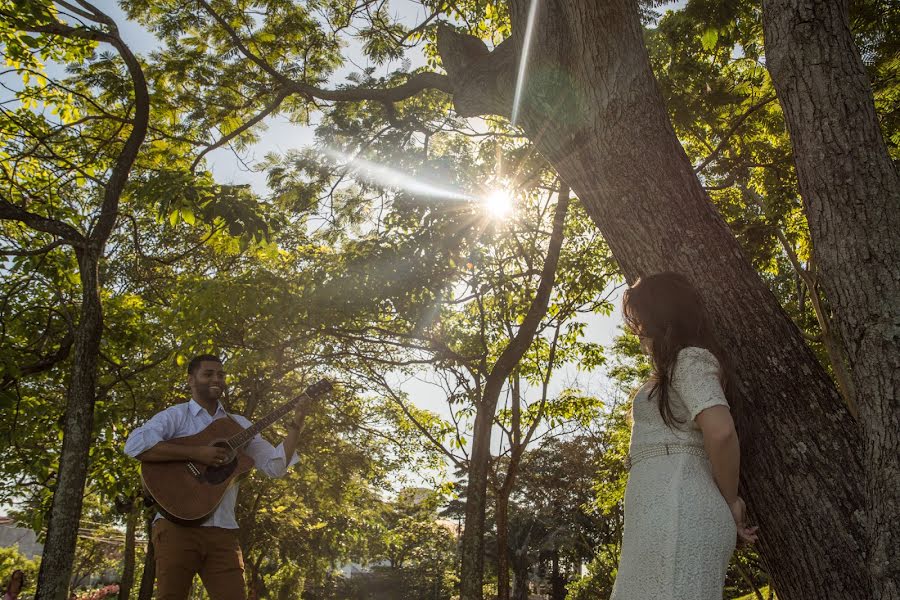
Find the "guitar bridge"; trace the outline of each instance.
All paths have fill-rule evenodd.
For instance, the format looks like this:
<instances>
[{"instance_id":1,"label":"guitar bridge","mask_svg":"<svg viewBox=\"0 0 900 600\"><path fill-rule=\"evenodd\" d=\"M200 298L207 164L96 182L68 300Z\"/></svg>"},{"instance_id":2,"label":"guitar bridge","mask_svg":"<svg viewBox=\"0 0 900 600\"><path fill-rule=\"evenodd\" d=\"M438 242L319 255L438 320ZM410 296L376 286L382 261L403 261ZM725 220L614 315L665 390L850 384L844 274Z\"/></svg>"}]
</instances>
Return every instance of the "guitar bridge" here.
<instances>
[{"instance_id":1,"label":"guitar bridge","mask_svg":"<svg viewBox=\"0 0 900 600\"><path fill-rule=\"evenodd\" d=\"M199 480L202 478L202 473L197 466L192 463L189 460L186 464L188 469L195 478Z\"/></svg>"}]
</instances>

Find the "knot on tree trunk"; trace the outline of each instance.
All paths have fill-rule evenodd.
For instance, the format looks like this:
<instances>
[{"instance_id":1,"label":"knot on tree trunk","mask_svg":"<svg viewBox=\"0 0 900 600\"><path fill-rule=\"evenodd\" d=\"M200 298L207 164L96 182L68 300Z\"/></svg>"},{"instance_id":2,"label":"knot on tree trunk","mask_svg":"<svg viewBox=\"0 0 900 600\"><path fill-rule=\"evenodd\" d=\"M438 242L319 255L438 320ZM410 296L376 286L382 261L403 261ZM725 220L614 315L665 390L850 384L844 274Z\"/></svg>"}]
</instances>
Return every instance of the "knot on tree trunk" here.
<instances>
[{"instance_id":1,"label":"knot on tree trunk","mask_svg":"<svg viewBox=\"0 0 900 600\"><path fill-rule=\"evenodd\" d=\"M492 52L481 39L458 31L446 25L439 25L437 36L437 47L451 84L456 111L463 117L494 115L509 117L511 113L515 82L516 55L511 38L502 42Z\"/></svg>"}]
</instances>

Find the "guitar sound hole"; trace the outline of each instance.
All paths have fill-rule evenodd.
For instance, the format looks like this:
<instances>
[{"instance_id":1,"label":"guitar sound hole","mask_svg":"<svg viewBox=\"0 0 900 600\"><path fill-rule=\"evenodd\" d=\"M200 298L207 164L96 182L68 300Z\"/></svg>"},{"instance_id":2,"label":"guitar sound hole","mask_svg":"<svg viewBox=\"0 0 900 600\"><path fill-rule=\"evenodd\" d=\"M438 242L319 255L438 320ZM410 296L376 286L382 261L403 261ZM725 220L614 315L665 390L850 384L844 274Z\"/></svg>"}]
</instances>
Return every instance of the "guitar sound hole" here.
<instances>
[{"instance_id":1,"label":"guitar sound hole","mask_svg":"<svg viewBox=\"0 0 900 600\"><path fill-rule=\"evenodd\" d=\"M237 457L235 454L231 461L223 465L215 466L207 466L203 478L207 482L211 484L218 484L227 480L237 467ZM213 445L226 449L230 452L232 452L225 442L218 442Z\"/></svg>"}]
</instances>

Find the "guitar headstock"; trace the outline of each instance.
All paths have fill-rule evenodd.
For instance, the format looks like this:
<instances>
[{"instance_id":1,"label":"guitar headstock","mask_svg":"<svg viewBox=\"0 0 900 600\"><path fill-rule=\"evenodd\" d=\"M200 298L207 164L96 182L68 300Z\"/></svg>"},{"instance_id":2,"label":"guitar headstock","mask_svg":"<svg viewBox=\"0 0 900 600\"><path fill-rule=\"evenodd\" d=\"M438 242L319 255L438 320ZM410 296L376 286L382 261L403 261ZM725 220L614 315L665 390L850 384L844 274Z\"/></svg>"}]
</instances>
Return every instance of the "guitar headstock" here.
<instances>
[{"instance_id":1,"label":"guitar headstock","mask_svg":"<svg viewBox=\"0 0 900 600\"><path fill-rule=\"evenodd\" d=\"M333 388L332 382L326 379L322 379L317 382L307 387L303 394L305 396L312 400L314 400L330 392Z\"/></svg>"}]
</instances>

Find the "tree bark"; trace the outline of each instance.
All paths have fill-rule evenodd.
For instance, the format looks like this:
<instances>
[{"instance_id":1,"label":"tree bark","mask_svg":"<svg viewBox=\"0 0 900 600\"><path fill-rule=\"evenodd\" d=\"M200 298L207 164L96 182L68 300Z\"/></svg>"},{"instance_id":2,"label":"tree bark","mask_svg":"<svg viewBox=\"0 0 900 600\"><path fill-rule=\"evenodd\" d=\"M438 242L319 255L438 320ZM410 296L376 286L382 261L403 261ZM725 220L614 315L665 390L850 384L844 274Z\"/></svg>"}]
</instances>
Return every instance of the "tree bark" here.
<instances>
[{"instance_id":1,"label":"tree bark","mask_svg":"<svg viewBox=\"0 0 900 600\"><path fill-rule=\"evenodd\" d=\"M551 561L552 566L551 575L551 589L550 600L564 600L566 595L565 584L566 582L564 577L561 572L559 562L559 552L558 548L554 548Z\"/></svg>"},{"instance_id":2,"label":"tree bark","mask_svg":"<svg viewBox=\"0 0 900 600\"><path fill-rule=\"evenodd\" d=\"M461 600L481 600L483 595L484 551L484 538L487 480L491 457L490 448L492 430L496 409L504 378L495 381L490 379L485 389L482 400L478 405L473 430L473 442L469 463L465 511L465 524L461 544L461 572L460 595Z\"/></svg>"},{"instance_id":3,"label":"tree bark","mask_svg":"<svg viewBox=\"0 0 900 600\"><path fill-rule=\"evenodd\" d=\"M123 570L118 597L118 600L130 600L130 595L134 581L135 565L136 527L140 512L134 505L133 499L129 511L126 515L126 524L125 541L123 563L124 561Z\"/></svg>"},{"instance_id":4,"label":"tree bark","mask_svg":"<svg viewBox=\"0 0 900 600\"><path fill-rule=\"evenodd\" d=\"M146 81L139 61L119 37L115 24L108 16L95 12L96 22L105 24L113 33L103 35L102 40L113 45L125 63L133 84L134 101L132 129L125 141L102 191L102 200L93 229L87 239L76 250L82 289L82 304L73 347L73 357L64 422L64 433L57 480L54 492L36 593L36 600L63 600L67 598L91 445L99 352L103 329L103 319L100 293L99 264L103 257L105 245L118 217L119 202L148 128L150 100ZM97 31L82 28L54 27L52 31L66 37L80 31Z\"/></svg>"},{"instance_id":5,"label":"tree bark","mask_svg":"<svg viewBox=\"0 0 900 600\"><path fill-rule=\"evenodd\" d=\"M793 248L780 227L776 227L776 233L795 271L798 289L798 309L801 313L804 309L805 296L808 296L821 333L821 340L826 351L838 389L845 401L853 417L858 419L858 409L856 403L856 393L846 365L846 355L841 341L837 339L831 324L831 320L822 304L822 300L815 272L815 263L810 260L810 267L806 268L801 264ZM804 285L808 294L802 294Z\"/></svg>"},{"instance_id":6,"label":"tree bark","mask_svg":"<svg viewBox=\"0 0 900 600\"><path fill-rule=\"evenodd\" d=\"M155 578L155 550L152 541L152 532L153 514L152 511L146 522L146 526L147 548L144 561L144 565L137 600L151 600L153 593Z\"/></svg>"},{"instance_id":7,"label":"tree bark","mask_svg":"<svg viewBox=\"0 0 900 600\"><path fill-rule=\"evenodd\" d=\"M528 600L529 595L528 584L528 572L529 562L527 556L527 548L521 548L517 553L513 563L514 583L513 596L513 600Z\"/></svg>"},{"instance_id":8,"label":"tree bark","mask_svg":"<svg viewBox=\"0 0 900 600\"><path fill-rule=\"evenodd\" d=\"M519 121L528 136L578 195L597 224L629 280L669 269L684 274L699 288L733 368L731 401L742 441L742 492L761 528L759 547L769 563L780 597L786 600L815 597L858 599L870 595L863 557L861 437L828 375L804 343L801 335L752 267L702 187L676 137L652 73L635 4L627 0L590 1L548 0L539 4ZM502 105L510 115L513 92L509 43L520 48L529 1L510 0L514 35L487 57L473 59L471 52L458 61L449 43L437 44L450 80L456 109L465 117L494 112ZM439 34L445 38L459 35L444 29Z\"/></svg>"},{"instance_id":9,"label":"tree bark","mask_svg":"<svg viewBox=\"0 0 900 600\"><path fill-rule=\"evenodd\" d=\"M508 529L508 518L509 498L511 487L502 486L498 491L495 503L495 512L497 548L497 567L498 587L497 600L510 600L510 587Z\"/></svg>"},{"instance_id":10,"label":"tree bark","mask_svg":"<svg viewBox=\"0 0 900 600\"><path fill-rule=\"evenodd\" d=\"M102 326L102 315L99 288L99 252L88 247L77 252L82 289L82 302L80 320L76 329L71 379L69 384L64 422L64 436L58 472L38 579L37 596L40 600L63 600L67 598L79 526L88 461L88 451L92 442L94 396Z\"/></svg>"},{"instance_id":11,"label":"tree bark","mask_svg":"<svg viewBox=\"0 0 900 600\"><path fill-rule=\"evenodd\" d=\"M874 599L900 599L900 456L900 233L900 177L887 152L875 111L871 86L849 27L849 3L845 0L765 0L763 4L766 62L782 105L791 139L799 182L822 283L847 351L856 394L864 449L867 565Z\"/></svg>"}]
</instances>

